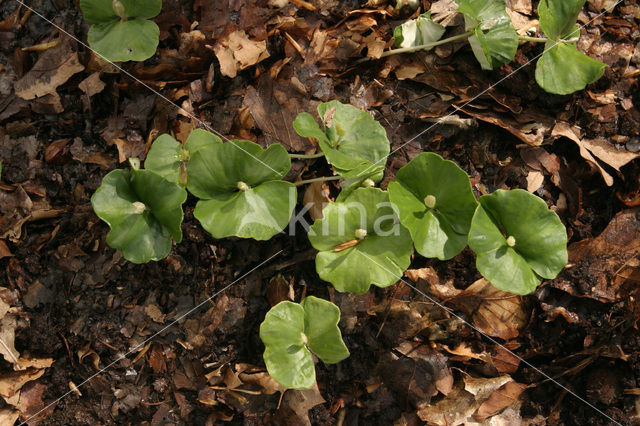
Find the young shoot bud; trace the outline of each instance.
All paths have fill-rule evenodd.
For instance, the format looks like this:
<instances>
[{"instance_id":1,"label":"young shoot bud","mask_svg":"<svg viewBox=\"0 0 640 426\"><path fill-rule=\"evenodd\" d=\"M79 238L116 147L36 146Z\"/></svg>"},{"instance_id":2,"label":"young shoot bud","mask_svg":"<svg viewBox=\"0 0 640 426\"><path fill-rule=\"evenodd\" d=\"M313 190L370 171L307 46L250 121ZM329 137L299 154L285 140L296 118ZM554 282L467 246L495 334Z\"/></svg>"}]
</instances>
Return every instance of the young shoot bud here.
<instances>
[{"instance_id":1,"label":"young shoot bud","mask_svg":"<svg viewBox=\"0 0 640 426\"><path fill-rule=\"evenodd\" d=\"M132 203L135 209L134 212L134 214L142 214L146 209L147 211L147 206L143 203L139 201L137 201Z\"/></svg>"},{"instance_id":2,"label":"young shoot bud","mask_svg":"<svg viewBox=\"0 0 640 426\"><path fill-rule=\"evenodd\" d=\"M249 190L250 188L245 182L241 181L240 180L237 184L237 188L241 191L244 191L242 192Z\"/></svg>"},{"instance_id":3,"label":"young shoot bud","mask_svg":"<svg viewBox=\"0 0 640 426\"><path fill-rule=\"evenodd\" d=\"M124 5L118 0L113 0L112 3L112 8L115 13L123 20L127 19L126 18Z\"/></svg>"},{"instance_id":4,"label":"young shoot bud","mask_svg":"<svg viewBox=\"0 0 640 426\"><path fill-rule=\"evenodd\" d=\"M436 203L436 197L432 195L429 195L424 198L424 203L427 208L432 209L435 207Z\"/></svg>"},{"instance_id":5,"label":"young shoot bud","mask_svg":"<svg viewBox=\"0 0 640 426\"><path fill-rule=\"evenodd\" d=\"M338 137L343 137L346 133L346 131L343 126L337 123L336 122L336 126L335 126L337 134L340 136Z\"/></svg>"},{"instance_id":6,"label":"young shoot bud","mask_svg":"<svg viewBox=\"0 0 640 426\"><path fill-rule=\"evenodd\" d=\"M374 187L375 186L375 182L372 179L368 178L362 182L361 186L366 188L370 187Z\"/></svg>"},{"instance_id":7,"label":"young shoot bud","mask_svg":"<svg viewBox=\"0 0 640 426\"><path fill-rule=\"evenodd\" d=\"M304 345L307 345L308 343L308 338L304 332L302 332L301 335L301 339Z\"/></svg>"},{"instance_id":8,"label":"young shoot bud","mask_svg":"<svg viewBox=\"0 0 640 426\"><path fill-rule=\"evenodd\" d=\"M359 240L363 240L367 235L367 230L363 229L356 229L355 234L356 238Z\"/></svg>"},{"instance_id":9,"label":"young shoot bud","mask_svg":"<svg viewBox=\"0 0 640 426\"><path fill-rule=\"evenodd\" d=\"M139 170L141 166L141 164L139 158L138 158L133 157L128 159L130 166L135 170Z\"/></svg>"},{"instance_id":10,"label":"young shoot bud","mask_svg":"<svg viewBox=\"0 0 640 426\"><path fill-rule=\"evenodd\" d=\"M510 247L514 247L516 243L516 239L512 236L509 236L506 240L506 244Z\"/></svg>"}]
</instances>

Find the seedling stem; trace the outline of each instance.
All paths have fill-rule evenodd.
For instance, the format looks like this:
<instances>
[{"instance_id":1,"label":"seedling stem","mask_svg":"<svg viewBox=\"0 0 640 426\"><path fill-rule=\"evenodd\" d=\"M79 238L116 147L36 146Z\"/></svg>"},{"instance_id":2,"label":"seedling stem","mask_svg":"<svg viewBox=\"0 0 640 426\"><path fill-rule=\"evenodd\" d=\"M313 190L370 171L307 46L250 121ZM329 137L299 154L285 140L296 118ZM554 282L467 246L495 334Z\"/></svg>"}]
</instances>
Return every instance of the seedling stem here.
<instances>
[{"instance_id":1,"label":"seedling stem","mask_svg":"<svg viewBox=\"0 0 640 426\"><path fill-rule=\"evenodd\" d=\"M336 180L341 179L341 176L330 176L326 177L321 177L294 182L295 187L296 186L300 186L311 183L315 182L319 182Z\"/></svg>"}]
</instances>

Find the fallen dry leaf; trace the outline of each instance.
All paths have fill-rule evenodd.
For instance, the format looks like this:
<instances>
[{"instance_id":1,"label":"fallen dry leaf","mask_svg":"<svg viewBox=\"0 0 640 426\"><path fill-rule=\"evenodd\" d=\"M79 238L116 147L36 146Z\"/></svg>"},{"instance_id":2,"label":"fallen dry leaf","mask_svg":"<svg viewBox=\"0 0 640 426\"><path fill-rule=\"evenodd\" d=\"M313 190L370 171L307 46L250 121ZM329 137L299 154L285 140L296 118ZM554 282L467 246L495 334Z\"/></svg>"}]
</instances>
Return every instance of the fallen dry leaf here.
<instances>
[{"instance_id":1,"label":"fallen dry leaf","mask_svg":"<svg viewBox=\"0 0 640 426\"><path fill-rule=\"evenodd\" d=\"M329 197L329 188L327 184L322 182L313 182L308 185L305 191L303 199L303 205L309 209L309 213L313 221L323 218L322 212L323 208L332 201Z\"/></svg>"},{"instance_id":2,"label":"fallen dry leaf","mask_svg":"<svg viewBox=\"0 0 640 426\"><path fill-rule=\"evenodd\" d=\"M599 163L596 159L596 157L619 172L621 167L633 160L640 157L640 153L633 153L624 149L618 149L604 138L591 139L581 138L581 129L576 126L571 126L565 122L558 122L552 130L551 136L557 138L563 136L575 142L578 146L582 157L599 170L605 181L608 186L612 186L614 182L613 178Z\"/></svg>"},{"instance_id":3,"label":"fallen dry leaf","mask_svg":"<svg viewBox=\"0 0 640 426\"><path fill-rule=\"evenodd\" d=\"M492 396L495 391L507 383L513 381L510 376L502 376L494 378L475 378L465 375L463 382L457 383L447 397L431 405L427 405L419 406L417 413L418 417L429 424L445 426L452 426L466 424L468 418L472 417L481 405Z\"/></svg>"},{"instance_id":4,"label":"fallen dry leaf","mask_svg":"<svg viewBox=\"0 0 640 426\"><path fill-rule=\"evenodd\" d=\"M519 331L525 326L529 319L528 309L525 308L525 300L521 297L495 288L482 277L457 296L450 301L471 317L474 326L484 333L493 337L497 337L507 340L513 339L519 335Z\"/></svg>"},{"instance_id":5,"label":"fallen dry leaf","mask_svg":"<svg viewBox=\"0 0 640 426\"><path fill-rule=\"evenodd\" d=\"M619 211L602 233L595 238L583 240L572 244L568 247L569 261L573 266L565 270L558 279L552 281L551 285L577 296L587 296L603 302L615 302L623 299L627 287L637 286L637 275L640 268L634 261L640 254L640 208Z\"/></svg>"},{"instance_id":6,"label":"fallen dry leaf","mask_svg":"<svg viewBox=\"0 0 640 426\"><path fill-rule=\"evenodd\" d=\"M105 83L100 80L100 72L95 72L78 84L78 88L84 92L88 97L90 97L103 91L106 86Z\"/></svg>"},{"instance_id":7,"label":"fallen dry leaf","mask_svg":"<svg viewBox=\"0 0 640 426\"><path fill-rule=\"evenodd\" d=\"M55 112L59 113L63 111L59 96L56 91L57 87L66 82L70 77L79 72L84 70L84 66L79 62L77 53L72 50L70 43L66 42L62 42L57 46L47 50L42 53L31 70L15 83L14 87L16 95L25 100L31 100L36 98L40 98L50 95L52 99L51 103Z\"/></svg>"},{"instance_id":8,"label":"fallen dry leaf","mask_svg":"<svg viewBox=\"0 0 640 426\"><path fill-rule=\"evenodd\" d=\"M234 78L237 74L237 72L247 68L269 57L270 56L266 49L266 41L251 41L245 31L239 30L229 33L226 37L222 36L214 47L214 52L220 63L221 73L228 77Z\"/></svg>"},{"instance_id":9,"label":"fallen dry leaf","mask_svg":"<svg viewBox=\"0 0 640 426\"><path fill-rule=\"evenodd\" d=\"M482 403L473 417L478 421L483 421L489 417L498 413L515 402L526 388L526 385L518 383L513 381L509 381L494 391L487 400Z\"/></svg>"},{"instance_id":10,"label":"fallen dry leaf","mask_svg":"<svg viewBox=\"0 0 640 426\"><path fill-rule=\"evenodd\" d=\"M19 352L14 348L15 334L15 330L17 323L15 315L10 314L4 316L0 322L0 353L2 354L6 361L12 363L12 364L17 363L20 356Z\"/></svg>"},{"instance_id":11,"label":"fallen dry leaf","mask_svg":"<svg viewBox=\"0 0 640 426\"><path fill-rule=\"evenodd\" d=\"M37 379L43 375L45 371L44 369L32 369L34 368L22 371L17 371L0 374L0 396L7 398L11 398L28 382Z\"/></svg>"},{"instance_id":12,"label":"fallen dry leaf","mask_svg":"<svg viewBox=\"0 0 640 426\"><path fill-rule=\"evenodd\" d=\"M4 258L5 257L12 257L13 255L4 241L0 240L0 259Z\"/></svg>"}]
</instances>

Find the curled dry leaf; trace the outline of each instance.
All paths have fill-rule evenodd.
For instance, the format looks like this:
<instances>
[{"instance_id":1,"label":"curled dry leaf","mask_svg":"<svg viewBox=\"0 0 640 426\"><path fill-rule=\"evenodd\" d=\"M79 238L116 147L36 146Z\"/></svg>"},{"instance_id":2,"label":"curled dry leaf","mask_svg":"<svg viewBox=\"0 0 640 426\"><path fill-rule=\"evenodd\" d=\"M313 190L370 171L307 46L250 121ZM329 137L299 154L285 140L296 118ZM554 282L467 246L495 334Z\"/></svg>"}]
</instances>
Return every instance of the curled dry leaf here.
<instances>
[{"instance_id":1,"label":"curled dry leaf","mask_svg":"<svg viewBox=\"0 0 640 426\"><path fill-rule=\"evenodd\" d=\"M431 405L419 407L417 414L419 418L429 424L446 426L467 424L468 418L477 416L484 419L512 404L520 394L516 392L520 385L514 382L511 377L507 375L493 378L475 378L468 376L464 376L464 382L457 383L447 397ZM507 383L515 383L505 390L501 390ZM493 396L496 391L500 395Z\"/></svg>"},{"instance_id":2,"label":"curled dry leaf","mask_svg":"<svg viewBox=\"0 0 640 426\"><path fill-rule=\"evenodd\" d=\"M638 279L640 275L640 266L636 260L640 253L640 208L620 211L611 221L602 233L595 238L587 239L572 244L568 247L569 257L569 263L574 265L550 284L573 295L587 296L606 303L622 300L625 296L627 291L638 285Z\"/></svg>"},{"instance_id":3,"label":"curled dry leaf","mask_svg":"<svg viewBox=\"0 0 640 426\"><path fill-rule=\"evenodd\" d=\"M474 326L484 333L493 337L497 337L507 340L517 337L521 329L525 326L529 319L529 312L522 297L495 288L483 277L471 285L463 292L450 301L466 313L472 320Z\"/></svg>"},{"instance_id":4,"label":"curled dry leaf","mask_svg":"<svg viewBox=\"0 0 640 426\"><path fill-rule=\"evenodd\" d=\"M327 184L322 182L311 182L305 191L303 199L303 204L309 211L312 220L323 219L322 210L326 205L332 201L329 197L329 188Z\"/></svg>"},{"instance_id":5,"label":"curled dry leaf","mask_svg":"<svg viewBox=\"0 0 640 426\"><path fill-rule=\"evenodd\" d=\"M556 138L564 136L577 144L579 148L581 156L591 164L597 168L608 186L612 186L614 182L613 177L599 164L598 159L619 171L621 167L633 160L640 157L640 153L633 153L624 149L618 149L612 144L604 138L589 139L581 138L581 129L576 126L571 126L565 122L558 122L552 130L551 136Z\"/></svg>"},{"instance_id":6,"label":"curled dry leaf","mask_svg":"<svg viewBox=\"0 0 640 426\"><path fill-rule=\"evenodd\" d=\"M254 41L250 40L246 32L238 30L232 32L227 35L222 37L214 47L214 52L220 63L221 73L226 76L232 78L236 76L238 72L247 68L269 57L270 56L266 49L266 41Z\"/></svg>"}]
</instances>

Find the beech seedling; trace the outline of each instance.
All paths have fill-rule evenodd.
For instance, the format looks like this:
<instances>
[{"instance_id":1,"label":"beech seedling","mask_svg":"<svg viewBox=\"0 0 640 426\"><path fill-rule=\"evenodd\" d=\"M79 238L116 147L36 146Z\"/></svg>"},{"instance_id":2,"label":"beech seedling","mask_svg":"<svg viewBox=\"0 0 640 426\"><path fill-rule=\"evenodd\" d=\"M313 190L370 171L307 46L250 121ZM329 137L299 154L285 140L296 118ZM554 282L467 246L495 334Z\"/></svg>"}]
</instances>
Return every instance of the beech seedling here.
<instances>
[{"instance_id":1,"label":"beech seedling","mask_svg":"<svg viewBox=\"0 0 640 426\"><path fill-rule=\"evenodd\" d=\"M481 274L495 287L508 292L521 295L533 292L541 282L541 278L551 279L556 277L566 264L568 259L566 230L557 214L549 209L542 199L522 189L498 190L493 193L481 196L478 207L472 219L469 234L469 246L477 254L476 265Z\"/></svg>"},{"instance_id":2,"label":"beech seedling","mask_svg":"<svg viewBox=\"0 0 640 426\"><path fill-rule=\"evenodd\" d=\"M321 279L331 283L338 291L364 294L372 284L381 287L389 287L399 280L410 263L413 247L410 234L397 220L397 216L391 206L387 192L372 187L356 189L344 200L329 204L323 210L323 218L317 221L310 227L309 238L310 242L319 252L316 257L316 269Z\"/></svg>"},{"instance_id":3,"label":"beech seedling","mask_svg":"<svg viewBox=\"0 0 640 426\"><path fill-rule=\"evenodd\" d=\"M443 260L450 259L462 251L467 244L469 228L477 203L472 191L468 175L454 163L433 153L421 153L396 173L396 181L389 182L388 189L390 200L397 208L401 224L409 230L417 251L423 256L431 258L435 257Z\"/></svg>"},{"instance_id":4,"label":"beech seedling","mask_svg":"<svg viewBox=\"0 0 640 426\"><path fill-rule=\"evenodd\" d=\"M340 317L340 310L335 304L309 295L300 304L287 301L280 302L270 309L260 327L260 337L265 346L263 357L268 371L271 377L286 388L293 389L309 389L316 383L315 370L312 353L327 364L332 364L342 361L350 355L342 337L338 324Z\"/></svg>"},{"instance_id":5,"label":"beech seedling","mask_svg":"<svg viewBox=\"0 0 640 426\"><path fill-rule=\"evenodd\" d=\"M274 144L265 149L250 141L233 140L228 142L200 147L190 158L187 166L188 174L187 190L200 199L196 205L194 215L200 222L205 230L215 238L234 236L259 240L268 240L286 227L292 214L296 198L296 188L292 183L281 180L287 173L291 166L290 156L281 144Z\"/></svg>"},{"instance_id":6,"label":"beech seedling","mask_svg":"<svg viewBox=\"0 0 640 426\"><path fill-rule=\"evenodd\" d=\"M135 168L131 170L115 170L107 174L91 199L92 206L97 216L107 223L111 229L106 238L107 245L120 250L125 258L133 263L144 263L152 260L157 261L167 256L171 248L171 239L179 243L182 239L181 225L183 218L182 204L186 201L187 195L186 191L178 185L163 179L160 175L148 170L140 170Z\"/></svg>"},{"instance_id":7,"label":"beech seedling","mask_svg":"<svg viewBox=\"0 0 640 426\"><path fill-rule=\"evenodd\" d=\"M154 55L159 41L159 27L149 19L159 14L162 7L162 0L80 0L79 5L82 11L85 21L92 25L87 35L89 46L106 59L113 62L142 61Z\"/></svg>"},{"instance_id":8,"label":"beech seedling","mask_svg":"<svg viewBox=\"0 0 640 426\"><path fill-rule=\"evenodd\" d=\"M350 105L345 105L335 100L325 103L318 104L317 110L323 124L323 130L310 113L302 113L297 116L293 123L294 130L301 136L317 139L319 145L327 160L339 175L345 178L370 178L376 182L381 181L386 161L390 151L390 144L383 127L368 113Z\"/></svg>"}]
</instances>

